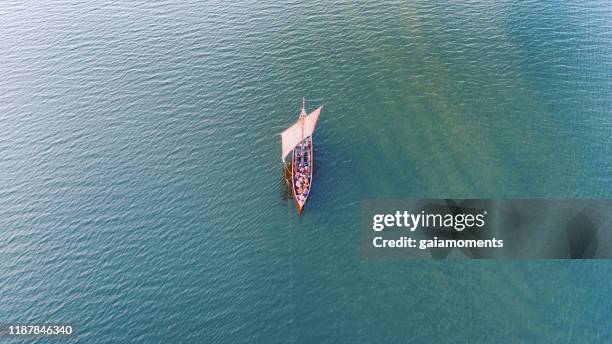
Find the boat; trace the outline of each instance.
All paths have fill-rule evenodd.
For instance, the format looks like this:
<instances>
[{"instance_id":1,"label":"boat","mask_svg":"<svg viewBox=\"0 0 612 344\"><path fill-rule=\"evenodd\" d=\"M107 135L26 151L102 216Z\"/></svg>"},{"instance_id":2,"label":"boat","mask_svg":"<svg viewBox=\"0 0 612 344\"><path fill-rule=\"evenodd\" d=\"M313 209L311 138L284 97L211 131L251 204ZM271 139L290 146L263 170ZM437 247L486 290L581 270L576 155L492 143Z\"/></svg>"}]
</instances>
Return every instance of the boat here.
<instances>
[{"instance_id":1,"label":"boat","mask_svg":"<svg viewBox=\"0 0 612 344\"><path fill-rule=\"evenodd\" d=\"M287 173L290 177L288 181L299 214L301 214L312 189L314 167L313 140L312 136L314 132L321 111L323 107L322 105L309 114L306 113L305 106L305 101L303 97L302 102L302 106L298 120L281 134L282 138L282 161L286 168ZM291 152L291 159L290 166L287 166L286 159Z\"/></svg>"}]
</instances>

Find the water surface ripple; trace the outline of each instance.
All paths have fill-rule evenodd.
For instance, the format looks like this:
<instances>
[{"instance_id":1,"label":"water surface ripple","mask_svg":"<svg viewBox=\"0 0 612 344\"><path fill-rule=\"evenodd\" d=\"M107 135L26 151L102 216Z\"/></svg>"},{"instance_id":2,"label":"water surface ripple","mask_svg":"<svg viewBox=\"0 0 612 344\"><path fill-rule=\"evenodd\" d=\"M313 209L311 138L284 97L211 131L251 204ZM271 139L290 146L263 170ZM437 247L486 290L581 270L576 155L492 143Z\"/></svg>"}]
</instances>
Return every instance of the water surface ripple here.
<instances>
[{"instance_id":1,"label":"water surface ripple","mask_svg":"<svg viewBox=\"0 0 612 344\"><path fill-rule=\"evenodd\" d=\"M611 198L612 12L608 2L498 1L277 2L259 1L148 2L8 1L0 9L0 229L0 322L72 322L77 328L79 342L319 343L432 342L450 338L458 342L490 341L512 338L530 342L611 341L610 300L612 266L606 262L447 262L367 261L360 258L360 200L367 198L416 197L546 197ZM292 203L282 197L279 133L295 119L302 95L314 106L326 103L315 138L317 165L314 189L304 216L297 217Z\"/></svg>"}]
</instances>

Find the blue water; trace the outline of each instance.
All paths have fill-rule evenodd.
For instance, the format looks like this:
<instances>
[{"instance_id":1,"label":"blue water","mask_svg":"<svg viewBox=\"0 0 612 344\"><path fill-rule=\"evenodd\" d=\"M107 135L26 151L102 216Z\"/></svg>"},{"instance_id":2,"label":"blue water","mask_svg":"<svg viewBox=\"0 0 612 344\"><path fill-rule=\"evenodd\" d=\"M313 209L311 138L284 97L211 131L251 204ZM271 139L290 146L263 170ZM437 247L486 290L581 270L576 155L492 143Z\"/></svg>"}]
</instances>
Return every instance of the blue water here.
<instances>
[{"instance_id":1,"label":"blue water","mask_svg":"<svg viewBox=\"0 0 612 344\"><path fill-rule=\"evenodd\" d=\"M491 262L373 261L361 257L360 200L369 198L414 197L522 197L611 198L612 189L612 8L607 1L565 2L541 1L325 2L145 2L8 1L0 9L0 322L66 322L75 325L78 343L160 342L249 343L496 342L611 342L612 264L606 261ZM315 137L317 171L306 211L300 218L282 188L279 133L297 118L302 95L310 109L325 104Z\"/></svg>"}]
</instances>

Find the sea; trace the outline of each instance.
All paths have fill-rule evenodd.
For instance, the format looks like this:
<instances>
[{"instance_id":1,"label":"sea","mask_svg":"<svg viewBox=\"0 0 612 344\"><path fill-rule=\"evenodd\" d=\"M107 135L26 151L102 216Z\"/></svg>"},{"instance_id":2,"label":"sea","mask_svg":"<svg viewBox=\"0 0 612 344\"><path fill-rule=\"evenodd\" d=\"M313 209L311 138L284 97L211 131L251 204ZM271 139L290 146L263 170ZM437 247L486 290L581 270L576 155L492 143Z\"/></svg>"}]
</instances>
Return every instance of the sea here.
<instances>
[{"instance_id":1,"label":"sea","mask_svg":"<svg viewBox=\"0 0 612 344\"><path fill-rule=\"evenodd\" d=\"M361 202L368 199L407 198L556 198L609 199L612 195L612 7L609 1L475 1L294 1L27 1L7 0L0 9L0 324L68 324L75 327L73 336L38 341L93 343L336 343L612 342L612 262L605 260L367 260L361 252ZM297 119L303 96L308 110L325 104L314 136L316 172L305 213L299 216L283 182L280 133ZM23 340L3 337L0 341L19 342Z\"/></svg>"}]
</instances>

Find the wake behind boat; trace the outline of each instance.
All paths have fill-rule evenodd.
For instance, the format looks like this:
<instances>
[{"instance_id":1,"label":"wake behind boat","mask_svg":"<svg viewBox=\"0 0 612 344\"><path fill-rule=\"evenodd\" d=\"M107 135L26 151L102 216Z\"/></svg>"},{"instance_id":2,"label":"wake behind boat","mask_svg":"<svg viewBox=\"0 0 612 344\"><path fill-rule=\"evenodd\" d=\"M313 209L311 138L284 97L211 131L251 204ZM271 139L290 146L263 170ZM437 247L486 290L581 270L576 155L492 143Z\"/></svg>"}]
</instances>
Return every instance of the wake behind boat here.
<instances>
[{"instance_id":1,"label":"wake behind boat","mask_svg":"<svg viewBox=\"0 0 612 344\"><path fill-rule=\"evenodd\" d=\"M314 132L318 118L323 106L321 106L307 115L305 109L304 98L302 104L302 108L297 122L282 133L282 158L284 165L287 155L292 152L291 167L291 177L289 181L291 187L294 200L299 214L301 214L310 193L312 186L314 167L313 142L312 136Z\"/></svg>"}]
</instances>

